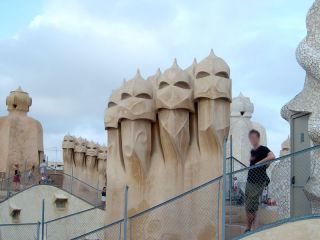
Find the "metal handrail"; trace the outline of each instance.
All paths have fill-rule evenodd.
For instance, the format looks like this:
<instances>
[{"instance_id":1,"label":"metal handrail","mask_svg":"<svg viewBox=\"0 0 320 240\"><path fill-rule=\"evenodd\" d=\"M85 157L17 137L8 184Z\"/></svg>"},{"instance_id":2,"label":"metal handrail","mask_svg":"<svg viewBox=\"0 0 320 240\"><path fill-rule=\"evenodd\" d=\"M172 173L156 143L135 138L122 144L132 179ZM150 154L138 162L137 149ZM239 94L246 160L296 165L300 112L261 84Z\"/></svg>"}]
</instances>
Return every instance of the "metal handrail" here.
<instances>
[{"instance_id":1,"label":"metal handrail","mask_svg":"<svg viewBox=\"0 0 320 240\"><path fill-rule=\"evenodd\" d=\"M163 202L152 207L142 211L132 216L129 216L128 219L131 220L140 216L144 214L154 210L161 207L162 206L181 198L194 192L207 186L217 182L218 183L220 183L221 178L222 180L222 175L218 177L213 179L205 183L191 189L183 193L169 199ZM118 220L105 226L101 227L89 232L81 235L74 238L71 239L73 240L80 239L80 238L93 234L102 230L108 228L112 226L120 223L124 221L124 219L119 219L121 220ZM219 187L219 191L220 193L220 189Z\"/></svg>"},{"instance_id":2,"label":"metal handrail","mask_svg":"<svg viewBox=\"0 0 320 240\"><path fill-rule=\"evenodd\" d=\"M163 202L148 209L142 211L132 216L128 217L130 220L151 211L156 209L160 207L176 200L192 193L209 185L215 183L213 182L217 182L222 179L222 176L220 176L207 182L191 189L185 192L174 197L170 198L167 200Z\"/></svg>"},{"instance_id":3,"label":"metal handrail","mask_svg":"<svg viewBox=\"0 0 320 240\"><path fill-rule=\"evenodd\" d=\"M63 172L58 172L57 175L61 175L71 177L71 178L76 180L81 183L90 187L96 190L100 190L95 187L74 176ZM4 179L0 180L0 184L2 182L5 182L13 178L14 176L15 175L10 175L12 176L9 176ZM30 170L26 170L22 172L20 172L21 176L25 174L28 174ZM51 167L47 166L47 170L57 171L57 170ZM36 171L37 175L41 175L37 172L39 171Z\"/></svg>"},{"instance_id":4,"label":"metal handrail","mask_svg":"<svg viewBox=\"0 0 320 240\"><path fill-rule=\"evenodd\" d=\"M40 185L47 185L52 186L65 191L92 205L90 202L75 194L74 194L63 187L56 185L48 183L38 183L32 184L29 186L25 186L24 189L17 191L12 191L11 187L8 187L8 184L12 184L12 182L14 175L12 176L7 177L4 179L0 180L0 185L4 184L4 189L5 189L11 193L6 197L0 201L0 203L1 203L24 191L31 188L32 187ZM102 191L98 189L73 176L62 172L58 172L60 173L56 173L57 175L66 176L70 177L72 180L90 188L95 192L99 192ZM27 176L30 170L25 170L27 171L20 172L21 176ZM41 175L36 170L34 175L39 177ZM47 167L47 170L57 171L51 167ZM27 183L27 181L26 181L22 183ZM96 206L99 207L101 206Z\"/></svg>"},{"instance_id":5,"label":"metal handrail","mask_svg":"<svg viewBox=\"0 0 320 240\"><path fill-rule=\"evenodd\" d=\"M98 209L101 209L98 207L93 207L91 208L90 208L74 213L67 215L61 217L46 221L45 224L46 224L60 220L66 218L73 217L73 216L81 214L87 212Z\"/></svg>"},{"instance_id":6,"label":"metal handrail","mask_svg":"<svg viewBox=\"0 0 320 240\"><path fill-rule=\"evenodd\" d=\"M63 172L58 172L60 173L56 173L64 176L72 177L71 178L76 180L81 183L90 187L96 190L97 190L101 191L100 190L93 186L74 176ZM47 167L47 169L49 169L53 171L57 171L57 170L51 167Z\"/></svg>"},{"instance_id":7,"label":"metal handrail","mask_svg":"<svg viewBox=\"0 0 320 240\"><path fill-rule=\"evenodd\" d=\"M75 197L78 198L83 201L90 205L94 205L95 206L91 208L101 208L102 205L95 205L90 202L87 200L81 197L76 195L71 192L66 190L66 189L58 187L53 185L47 184L34 184L36 185L32 185L22 190L21 190L15 194L12 195L8 198L3 199L0 203L2 203L8 200L14 196L23 192L29 189L40 186L48 186L53 187L66 192Z\"/></svg>"},{"instance_id":8,"label":"metal handrail","mask_svg":"<svg viewBox=\"0 0 320 240\"><path fill-rule=\"evenodd\" d=\"M240 165L244 167L249 167L242 162L236 158L232 156L232 157L227 158L227 159L231 159L236 162L240 164Z\"/></svg>"},{"instance_id":9,"label":"metal handrail","mask_svg":"<svg viewBox=\"0 0 320 240\"><path fill-rule=\"evenodd\" d=\"M0 224L0 227L7 226L25 226L34 225L38 225L39 223L40 222L36 222L34 223L21 223L7 224Z\"/></svg>"},{"instance_id":10,"label":"metal handrail","mask_svg":"<svg viewBox=\"0 0 320 240\"><path fill-rule=\"evenodd\" d=\"M101 227L89 232L73 238L69 240L74 240L79 239L84 237L95 233L108 228L121 223L125 220L123 219L119 219L121 220L116 221L105 226Z\"/></svg>"},{"instance_id":11,"label":"metal handrail","mask_svg":"<svg viewBox=\"0 0 320 240\"><path fill-rule=\"evenodd\" d=\"M305 153L305 152L309 152L316 149L320 148L320 145L316 145L299 151L293 152L295 153L290 153L286 155L268 161L260 164L256 164L252 166L247 166L244 164L239 160L231 156L225 159L228 160L233 159L234 160L243 166L244 168L230 172L227 173L227 175L232 174L238 173L239 172L256 168L266 165L268 165L272 163L277 161L281 161L294 156Z\"/></svg>"},{"instance_id":12,"label":"metal handrail","mask_svg":"<svg viewBox=\"0 0 320 240\"><path fill-rule=\"evenodd\" d=\"M224 176L220 176L200 185L167 200L150 208L144 210L133 215L128 217L129 220L132 220L138 217L157 209L161 207L184 197L209 185L216 183L221 183L222 177ZM237 159L232 157L226 158L223 160L231 159L241 164L245 168L228 173L225 173L224 177L230 174L234 174L238 173L252 169L258 168L262 166L268 165L275 162L280 162L304 153L314 151L312 150L320 149L320 145L312 147L274 159L263 163L247 167ZM239 239L244 237L266 229L277 226L284 223L313 218L320 218L320 215L316 214L313 214L296 217L290 217L276 221L272 223L263 225L256 229L248 233L239 235L234 239ZM78 239L95 233L111 227L115 225L123 223L125 219L121 219L104 226L96 229L71 239ZM71 214L55 219L45 222L47 224L53 222L70 217L76 216L83 213L95 210L98 207L94 207L75 213ZM16 224L4 224L0 226L3 226L18 225ZM35 225L38 223L30 223L29 225ZM65 175L72 176L68 174L60 173ZM225 216L225 212L221 213ZM19 224L22 225L27 225L29 224ZM92 186L93 189L98 190ZM223 191L227 191L224 188ZM85 184L89 186L89 184ZM224 199L222 203L224 203ZM220 194L220 187L219 192Z\"/></svg>"},{"instance_id":13,"label":"metal handrail","mask_svg":"<svg viewBox=\"0 0 320 240\"><path fill-rule=\"evenodd\" d=\"M242 239L247 236L252 235L259 232L276 227L286 223L290 223L300 221L312 219L318 219L320 218L320 214L307 214L309 215L304 215L295 217L291 217L279 220L269 224L266 224L258 228L246 233L244 233L234 238L233 239L233 240L237 240Z\"/></svg>"},{"instance_id":14,"label":"metal handrail","mask_svg":"<svg viewBox=\"0 0 320 240\"><path fill-rule=\"evenodd\" d=\"M208 185L212 184L216 182L220 182L223 176L218 177L198 186L193 188L190 190L169 199L159 204L128 217L129 221L136 218L161 207L165 205L192 193ZM293 157L306 152L309 152L316 149L320 149L320 144L297 152L286 155L264 163L251 166L248 167L237 159L232 157L226 159L232 159L242 165L245 168L238 170L234 171L230 173L226 173L225 175L238 173L243 171L247 171L251 169L257 168L274 162L281 161L285 160L291 157ZM73 238L75 240L92 234L108 228L116 224L118 224L124 221L124 219L121 219L105 226L101 227L89 232L77 237ZM301 217L297 218L298 217L290 217L290 218L277 221L271 224L265 225L249 233L252 234L260 230L261 229L265 229L269 226L274 226L277 224L281 224L285 222L292 221L296 219L301 219ZM310 218L318 216L314 214L309 216ZM241 237L245 236L250 234L243 235L242 233ZM227 214L224 211L223 215Z\"/></svg>"},{"instance_id":15,"label":"metal handrail","mask_svg":"<svg viewBox=\"0 0 320 240\"><path fill-rule=\"evenodd\" d=\"M258 168L262 166L271 164L271 163L279 161L279 162L295 156L298 155L308 152L310 152L317 149L320 149L320 145L318 145L308 148L286 155L276 158L272 160L270 160L260 164L256 164L242 169L227 173L225 174L229 175L232 174L232 175L243 171L247 171L251 169Z\"/></svg>"},{"instance_id":16,"label":"metal handrail","mask_svg":"<svg viewBox=\"0 0 320 240\"><path fill-rule=\"evenodd\" d=\"M6 182L14 177L16 175L12 175L10 176L9 174L9 176L5 178L0 180L0 182ZM20 175L22 176L30 171L31 170L26 170L22 172L20 172Z\"/></svg>"},{"instance_id":17,"label":"metal handrail","mask_svg":"<svg viewBox=\"0 0 320 240\"><path fill-rule=\"evenodd\" d=\"M242 169L227 173L225 174L230 176L244 172L249 172L250 170L259 168L268 165L268 166L273 163L280 163L284 161L289 159L289 160L297 156L301 155L305 153L310 153L313 151L318 150L320 149L320 145L317 145L295 152L276 158L272 160L267 161L260 164L253 165ZM280 225L284 223L290 222L302 219L311 218L320 218L320 214L306 214L308 215L296 216L290 216L286 218L279 220L277 220L271 223L262 225L255 229L247 233L240 234L240 235L232 239L242 239L242 238L260 231L264 230Z\"/></svg>"}]
</instances>

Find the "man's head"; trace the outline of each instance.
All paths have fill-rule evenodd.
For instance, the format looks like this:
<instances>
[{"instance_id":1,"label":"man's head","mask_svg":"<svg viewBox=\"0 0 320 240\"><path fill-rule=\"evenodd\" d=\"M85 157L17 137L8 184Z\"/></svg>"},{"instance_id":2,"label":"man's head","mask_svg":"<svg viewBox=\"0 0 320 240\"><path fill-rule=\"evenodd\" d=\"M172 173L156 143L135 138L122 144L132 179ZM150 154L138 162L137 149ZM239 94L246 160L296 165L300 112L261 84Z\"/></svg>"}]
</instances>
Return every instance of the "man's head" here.
<instances>
[{"instance_id":1,"label":"man's head","mask_svg":"<svg viewBox=\"0 0 320 240\"><path fill-rule=\"evenodd\" d=\"M259 146L260 142L260 135L259 131L258 131L254 129L252 129L251 131L250 129L249 135L249 139L252 146L255 147Z\"/></svg>"}]
</instances>

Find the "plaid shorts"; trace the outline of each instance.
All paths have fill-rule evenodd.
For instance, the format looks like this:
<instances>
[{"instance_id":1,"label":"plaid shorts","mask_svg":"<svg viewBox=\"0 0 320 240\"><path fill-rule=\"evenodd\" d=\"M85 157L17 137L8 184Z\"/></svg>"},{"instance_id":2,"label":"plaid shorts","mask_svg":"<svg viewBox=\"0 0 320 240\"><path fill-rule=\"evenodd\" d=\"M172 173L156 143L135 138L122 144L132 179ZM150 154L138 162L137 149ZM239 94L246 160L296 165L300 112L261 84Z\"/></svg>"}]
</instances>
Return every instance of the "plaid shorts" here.
<instances>
[{"instance_id":1,"label":"plaid shorts","mask_svg":"<svg viewBox=\"0 0 320 240\"><path fill-rule=\"evenodd\" d=\"M247 182L245 192L245 207L247 212L253 213L257 212L259 204L259 199L262 194L263 190L266 185L265 183L253 183Z\"/></svg>"}]
</instances>

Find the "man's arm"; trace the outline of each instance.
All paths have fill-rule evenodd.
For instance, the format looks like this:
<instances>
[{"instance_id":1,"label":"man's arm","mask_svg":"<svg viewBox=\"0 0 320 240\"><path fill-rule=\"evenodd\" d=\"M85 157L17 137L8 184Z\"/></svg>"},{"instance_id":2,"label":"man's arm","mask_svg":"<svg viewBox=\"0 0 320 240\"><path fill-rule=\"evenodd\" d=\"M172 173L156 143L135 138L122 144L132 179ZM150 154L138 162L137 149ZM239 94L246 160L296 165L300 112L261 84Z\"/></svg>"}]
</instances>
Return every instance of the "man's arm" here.
<instances>
[{"instance_id":1,"label":"man's arm","mask_svg":"<svg viewBox=\"0 0 320 240\"><path fill-rule=\"evenodd\" d=\"M275 159L275 157L274 153L270 151L267 156L267 157L257 163L257 164L261 164L265 162L270 161Z\"/></svg>"}]
</instances>

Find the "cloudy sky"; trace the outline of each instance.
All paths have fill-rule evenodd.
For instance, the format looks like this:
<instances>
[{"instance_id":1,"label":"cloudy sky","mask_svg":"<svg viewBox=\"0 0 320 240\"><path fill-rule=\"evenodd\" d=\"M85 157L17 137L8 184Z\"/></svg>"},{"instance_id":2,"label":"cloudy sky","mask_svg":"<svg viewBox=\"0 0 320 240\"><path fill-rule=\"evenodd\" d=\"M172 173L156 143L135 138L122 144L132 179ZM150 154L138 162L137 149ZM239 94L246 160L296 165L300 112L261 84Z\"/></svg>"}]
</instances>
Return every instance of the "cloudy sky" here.
<instances>
[{"instance_id":1,"label":"cloudy sky","mask_svg":"<svg viewBox=\"0 0 320 240\"><path fill-rule=\"evenodd\" d=\"M69 133L86 137L102 143L106 141L103 120L104 109L111 90L119 86L124 78L131 79L139 66L144 77L152 75L159 66L163 71L169 67L176 56L181 67L186 67L191 64L194 57L200 60L207 56L211 48L230 65L233 82L233 96L238 95L240 91L251 99L255 105L254 120L260 122L267 128L269 146L278 154L281 142L289 135L289 126L280 116L280 108L284 104L302 89L305 74L295 60L295 49L298 43L305 35L305 15L314 0L267 0L263 1L251 0L203 0L197 1L173 0L119 0L115 1L99 0L0 0L0 115L7 115L5 99L9 92L19 85L33 97L33 104L29 114L42 122L44 128L46 153L55 161L54 147L60 148L63 135ZM57 160L61 160L60 153Z\"/></svg>"}]
</instances>

